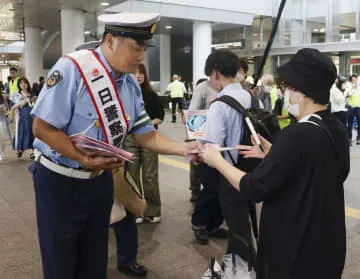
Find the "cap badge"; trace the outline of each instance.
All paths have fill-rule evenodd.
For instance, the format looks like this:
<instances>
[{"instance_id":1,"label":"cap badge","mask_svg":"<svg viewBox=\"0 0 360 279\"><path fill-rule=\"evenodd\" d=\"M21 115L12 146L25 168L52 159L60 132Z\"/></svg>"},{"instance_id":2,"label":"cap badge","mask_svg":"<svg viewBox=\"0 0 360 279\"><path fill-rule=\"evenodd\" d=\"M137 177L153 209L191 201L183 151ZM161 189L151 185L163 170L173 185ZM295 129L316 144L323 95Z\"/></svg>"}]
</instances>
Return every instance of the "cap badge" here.
<instances>
[{"instance_id":1,"label":"cap badge","mask_svg":"<svg viewBox=\"0 0 360 279\"><path fill-rule=\"evenodd\" d=\"M155 30L156 32L157 24L155 23L153 24L152 25L150 31L151 34L154 34Z\"/></svg>"},{"instance_id":2,"label":"cap badge","mask_svg":"<svg viewBox=\"0 0 360 279\"><path fill-rule=\"evenodd\" d=\"M96 120L95 125L97 128L101 128L101 126L102 126L100 121L98 120Z\"/></svg>"}]
</instances>

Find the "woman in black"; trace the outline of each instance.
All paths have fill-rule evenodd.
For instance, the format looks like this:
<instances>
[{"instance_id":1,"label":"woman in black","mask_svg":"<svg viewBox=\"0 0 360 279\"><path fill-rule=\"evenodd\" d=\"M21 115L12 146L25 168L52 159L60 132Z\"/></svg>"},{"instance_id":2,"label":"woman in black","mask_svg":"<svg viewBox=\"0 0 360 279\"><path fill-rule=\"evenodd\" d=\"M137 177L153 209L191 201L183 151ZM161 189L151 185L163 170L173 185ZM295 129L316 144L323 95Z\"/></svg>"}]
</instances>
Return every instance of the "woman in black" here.
<instances>
[{"instance_id":1,"label":"woman in black","mask_svg":"<svg viewBox=\"0 0 360 279\"><path fill-rule=\"evenodd\" d=\"M272 145L261 137L265 152L263 154L258 147L241 147L246 150L239 152L246 157L264 158L262 163L251 173L247 174L227 163L213 146L203 150L201 154L202 159L223 174L244 199L255 201L264 201L261 220L257 267L257 279L316 279L320 278L333 279L340 279L344 266L346 250L346 240L343 184L349 172L350 165L346 129L327 109L330 95L330 89L336 77L336 68L328 57L313 49L303 49L298 52L291 61L279 68L279 75L286 85L285 99L284 104L289 112L298 119L298 123L291 125L280 132Z\"/></svg>"}]
</instances>

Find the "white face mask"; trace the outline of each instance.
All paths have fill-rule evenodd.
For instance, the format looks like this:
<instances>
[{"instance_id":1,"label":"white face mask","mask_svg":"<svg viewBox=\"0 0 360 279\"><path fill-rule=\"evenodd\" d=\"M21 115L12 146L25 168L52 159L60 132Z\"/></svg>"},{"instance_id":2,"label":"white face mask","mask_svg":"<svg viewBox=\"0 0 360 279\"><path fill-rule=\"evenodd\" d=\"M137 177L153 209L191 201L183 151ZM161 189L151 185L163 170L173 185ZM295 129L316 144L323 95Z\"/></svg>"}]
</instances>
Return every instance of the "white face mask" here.
<instances>
[{"instance_id":1,"label":"white face mask","mask_svg":"<svg viewBox=\"0 0 360 279\"><path fill-rule=\"evenodd\" d=\"M241 82L245 80L245 75L243 74L237 73L236 78L237 81Z\"/></svg>"},{"instance_id":2,"label":"white face mask","mask_svg":"<svg viewBox=\"0 0 360 279\"><path fill-rule=\"evenodd\" d=\"M296 117L298 117L300 114L299 108L299 104L291 104L290 101L290 95L292 91L288 89L285 90L284 101L284 107L289 113L290 114Z\"/></svg>"}]
</instances>

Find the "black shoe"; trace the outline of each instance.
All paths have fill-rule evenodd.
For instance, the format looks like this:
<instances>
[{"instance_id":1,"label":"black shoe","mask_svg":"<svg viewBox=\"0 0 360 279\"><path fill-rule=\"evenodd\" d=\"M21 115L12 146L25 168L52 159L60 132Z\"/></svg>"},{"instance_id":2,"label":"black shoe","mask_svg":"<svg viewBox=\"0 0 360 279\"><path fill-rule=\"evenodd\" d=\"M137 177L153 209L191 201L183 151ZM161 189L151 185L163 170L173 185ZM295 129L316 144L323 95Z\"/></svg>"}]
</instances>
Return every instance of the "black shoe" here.
<instances>
[{"instance_id":1,"label":"black shoe","mask_svg":"<svg viewBox=\"0 0 360 279\"><path fill-rule=\"evenodd\" d=\"M21 158L23 154L23 151L17 151L16 156L18 157L16 158Z\"/></svg>"},{"instance_id":2,"label":"black shoe","mask_svg":"<svg viewBox=\"0 0 360 279\"><path fill-rule=\"evenodd\" d=\"M198 244L203 245L207 245L209 241L209 236L207 231L202 229L198 230L200 229L194 229L195 238L198 243Z\"/></svg>"},{"instance_id":3,"label":"black shoe","mask_svg":"<svg viewBox=\"0 0 360 279\"><path fill-rule=\"evenodd\" d=\"M148 271L147 268L138 264L133 264L131 265L118 267L119 272L131 277L143 277L147 276Z\"/></svg>"},{"instance_id":4,"label":"black shoe","mask_svg":"<svg viewBox=\"0 0 360 279\"><path fill-rule=\"evenodd\" d=\"M209 233L209 237L212 237L222 239L227 239L228 237L228 230L227 230L224 228L219 228L219 229L213 232Z\"/></svg>"},{"instance_id":5,"label":"black shoe","mask_svg":"<svg viewBox=\"0 0 360 279\"><path fill-rule=\"evenodd\" d=\"M357 140L356 143L356 145L360 145L360 140Z\"/></svg>"},{"instance_id":6,"label":"black shoe","mask_svg":"<svg viewBox=\"0 0 360 279\"><path fill-rule=\"evenodd\" d=\"M349 146L352 146L352 140L349 140Z\"/></svg>"},{"instance_id":7,"label":"black shoe","mask_svg":"<svg viewBox=\"0 0 360 279\"><path fill-rule=\"evenodd\" d=\"M30 157L31 160L35 160L35 156L34 153L31 153L29 157Z\"/></svg>"}]
</instances>

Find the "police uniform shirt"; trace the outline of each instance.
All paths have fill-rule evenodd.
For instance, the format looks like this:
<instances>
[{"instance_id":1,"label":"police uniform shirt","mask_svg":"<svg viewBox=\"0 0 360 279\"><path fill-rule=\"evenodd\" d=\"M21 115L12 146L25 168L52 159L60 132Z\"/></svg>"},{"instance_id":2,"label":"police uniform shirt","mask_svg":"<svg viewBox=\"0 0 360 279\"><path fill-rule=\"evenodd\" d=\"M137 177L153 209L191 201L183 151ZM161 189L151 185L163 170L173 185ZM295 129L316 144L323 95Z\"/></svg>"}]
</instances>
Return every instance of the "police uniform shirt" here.
<instances>
[{"instance_id":1,"label":"police uniform shirt","mask_svg":"<svg viewBox=\"0 0 360 279\"><path fill-rule=\"evenodd\" d=\"M278 136L269 153L255 170L243 177L240 183L240 192L242 197L254 201L263 201L263 205L260 230L259 259L257 267L257 275L261 278L273 279L290 278L305 278L310 279L327 278L340 279L344 264L346 247L344 203L344 192L343 183L348 175L350 166L348 141L346 128L328 111L317 112L322 118L325 125L331 133L335 143L333 144L323 129L310 123L302 123L294 124L284 129Z\"/></svg>"},{"instance_id":2,"label":"police uniform shirt","mask_svg":"<svg viewBox=\"0 0 360 279\"><path fill-rule=\"evenodd\" d=\"M105 142L104 134L101 127L97 127L94 123L99 123L98 116L86 86L81 81L81 76L76 66L69 58L63 57L56 64L50 72L47 83L43 88L32 112L32 116L35 116L51 125L57 129L62 130L68 136L84 132L87 128L91 127L85 135ZM136 80L133 75L127 74L123 74L120 78L116 79L115 83L129 123L129 133L141 134L153 131L154 127L144 108L144 103L142 97L141 91ZM35 139L34 148L38 150L55 163L74 168L82 167L79 163L68 158L64 157L51 148L45 143L39 139ZM95 51L114 79L115 74L110 67L105 58L99 46Z\"/></svg>"},{"instance_id":3,"label":"police uniform shirt","mask_svg":"<svg viewBox=\"0 0 360 279\"><path fill-rule=\"evenodd\" d=\"M206 141L224 146L231 147L240 144L242 136L243 116L237 111L221 101L212 103L207 115L207 123L208 123L205 134L205 139ZM230 96L234 98L245 108L249 108L251 104L251 98L248 92L241 87L240 83L236 82L228 85L218 94L218 98L224 95ZM237 160L238 154L236 151L231 153L234 160ZM231 163L231 159L226 152L225 159Z\"/></svg>"}]
</instances>

